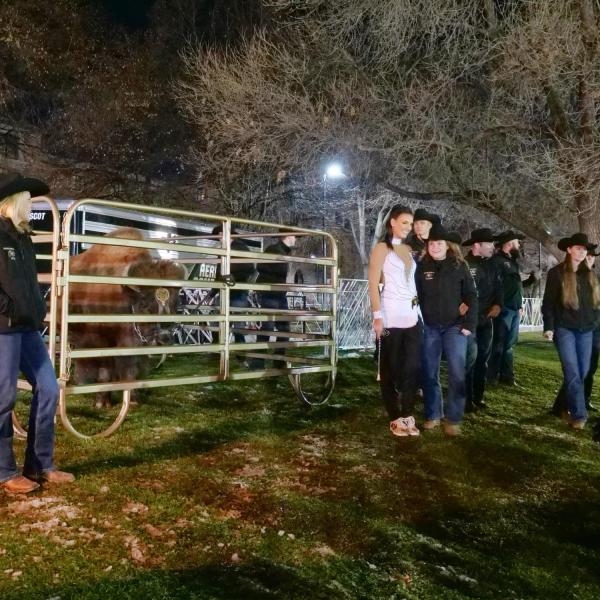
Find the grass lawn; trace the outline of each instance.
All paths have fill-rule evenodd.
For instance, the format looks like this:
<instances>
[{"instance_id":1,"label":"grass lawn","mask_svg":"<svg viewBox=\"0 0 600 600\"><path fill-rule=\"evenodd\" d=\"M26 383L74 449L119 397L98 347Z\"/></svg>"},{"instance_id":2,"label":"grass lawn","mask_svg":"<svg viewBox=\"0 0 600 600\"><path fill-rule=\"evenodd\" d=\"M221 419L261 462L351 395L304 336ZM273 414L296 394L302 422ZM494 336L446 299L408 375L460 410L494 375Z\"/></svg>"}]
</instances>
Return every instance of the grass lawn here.
<instances>
[{"instance_id":1,"label":"grass lawn","mask_svg":"<svg viewBox=\"0 0 600 600\"><path fill-rule=\"evenodd\" d=\"M328 406L307 409L299 404L285 378L151 391L112 438L93 442L76 441L58 427L57 464L76 473L78 483L17 498L0 493L0 592L2 599L175 598L255 599L523 598L600 599L600 447L592 442L590 429L575 433L546 412L561 378L553 345L539 342L540 334L525 335L517 350L517 378L526 390L493 389L488 394L488 411L466 418L463 437L451 440L438 431L425 433L418 439L394 439L389 433L378 393L372 356L341 359L337 389ZM23 456L23 442L17 442L18 458Z\"/></svg>"}]
</instances>

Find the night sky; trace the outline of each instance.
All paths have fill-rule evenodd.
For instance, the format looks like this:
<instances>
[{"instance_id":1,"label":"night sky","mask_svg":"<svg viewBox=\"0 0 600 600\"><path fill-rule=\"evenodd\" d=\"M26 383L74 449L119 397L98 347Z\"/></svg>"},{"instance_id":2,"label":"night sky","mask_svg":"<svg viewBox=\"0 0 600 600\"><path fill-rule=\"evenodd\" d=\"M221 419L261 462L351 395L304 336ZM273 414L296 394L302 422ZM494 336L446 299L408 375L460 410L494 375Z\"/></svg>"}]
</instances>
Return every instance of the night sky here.
<instances>
[{"instance_id":1,"label":"night sky","mask_svg":"<svg viewBox=\"0 0 600 600\"><path fill-rule=\"evenodd\" d=\"M99 3L104 6L107 13L113 21L133 29L138 29L143 28L148 24L147 16L155 0L95 0Z\"/></svg>"}]
</instances>

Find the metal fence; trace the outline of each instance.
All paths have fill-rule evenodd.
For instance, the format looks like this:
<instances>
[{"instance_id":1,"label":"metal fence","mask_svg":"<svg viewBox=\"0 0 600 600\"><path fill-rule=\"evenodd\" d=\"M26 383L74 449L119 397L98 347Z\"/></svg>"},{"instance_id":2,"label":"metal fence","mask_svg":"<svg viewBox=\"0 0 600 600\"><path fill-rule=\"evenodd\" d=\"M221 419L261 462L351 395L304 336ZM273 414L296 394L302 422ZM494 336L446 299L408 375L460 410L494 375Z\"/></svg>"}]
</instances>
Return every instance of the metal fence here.
<instances>
[{"instance_id":1,"label":"metal fence","mask_svg":"<svg viewBox=\"0 0 600 600\"><path fill-rule=\"evenodd\" d=\"M334 388L336 371L337 247L334 239L325 232L281 225L191 212L87 199L73 202L64 213L61 226L59 210L53 200L47 200L52 213L52 233L36 232L33 243L50 246L45 252L40 248L36 257L49 263L40 274L40 284L49 285L48 341L50 353L58 365L60 389L59 413L66 430L81 438L108 436L120 426L128 411L132 391L165 386L186 385L287 375L297 396L309 404L325 402ZM126 235L103 235L78 229L77 216L83 208L95 208L101 211L128 211L154 219L163 229L140 232L142 237ZM316 265L323 273L321 284L238 282L230 275L232 264L291 264ZM121 409L112 424L95 411L89 420L94 431L98 422L102 431L88 434L77 430L67 414L68 399L94 393L97 401L113 391L122 394ZM233 293L256 293L277 295L293 294L316 299L311 307L284 307L238 306L230 301ZM136 357L184 356L180 363L188 372L144 375L133 366ZM304 239L304 245L291 256L253 249L249 244L259 239L281 239L291 235ZM111 256L141 256L148 256L140 262L157 270L162 263L181 266L176 275L161 275L156 271L141 271L110 263ZM158 343L149 335L183 326L189 327L184 338ZM188 294L188 313L176 313L169 308L175 289ZM219 293L219 305L205 306L201 300L211 291ZM90 246L97 246L96 263L81 261L81 251L91 252ZM262 324L264 332L257 340L236 341L232 334L251 337ZM80 422L94 408L77 404L76 417ZM211 332L208 340L186 335L193 330ZM301 375L323 374L326 379L308 377L309 389L305 389ZM248 240L247 249L234 248L234 240ZM187 228L182 234L168 229L183 222ZM196 368L200 357L209 356L202 369ZM15 417L15 430L23 435L24 429ZM18 383L22 389L30 389L26 381ZM263 325L274 322L274 331ZM215 279L217 267L223 275Z\"/></svg>"},{"instance_id":2,"label":"metal fence","mask_svg":"<svg viewBox=\"0 0 600 600\"><path fill-rule=\"evenodd\" d=\"M529 331L541 331L543 327L541 308L542 299L538 297L532 298L524 298L523 305L523 312L520 324L520 330Z\"/></svg>"}]
</instances>

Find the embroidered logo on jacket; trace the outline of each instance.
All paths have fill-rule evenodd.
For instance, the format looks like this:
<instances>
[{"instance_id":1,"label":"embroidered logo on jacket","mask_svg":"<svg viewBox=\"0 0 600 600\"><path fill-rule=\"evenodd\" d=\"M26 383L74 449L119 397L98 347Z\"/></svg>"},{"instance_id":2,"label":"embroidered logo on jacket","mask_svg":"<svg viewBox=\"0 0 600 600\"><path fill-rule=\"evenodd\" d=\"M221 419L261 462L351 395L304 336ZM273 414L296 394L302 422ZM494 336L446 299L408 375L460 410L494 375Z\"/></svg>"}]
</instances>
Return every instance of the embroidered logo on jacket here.
<instances>
[{"instance_id":1,"label":"embroidered logo on jacket","mask_svg":"<svg viewBox=\"0 0 600 600\"><path fill-rule=\"evenodd\" d=\"M435 276L435 271L424 271L423 274L426 281L432 280Z\"/></svg>"},{"instance_id":2,"label":"embroidered logo on jacket","mask_svg":"<svg viewBox=\"0 0 600 600\"><path fill-rule=\"evenodd\" d=\"M17 260L16 259L16 253L14 248L10 247L4 247L3 250L5 250L7 253L9 259L13 261Z\"/></svg>"}]
</instances>

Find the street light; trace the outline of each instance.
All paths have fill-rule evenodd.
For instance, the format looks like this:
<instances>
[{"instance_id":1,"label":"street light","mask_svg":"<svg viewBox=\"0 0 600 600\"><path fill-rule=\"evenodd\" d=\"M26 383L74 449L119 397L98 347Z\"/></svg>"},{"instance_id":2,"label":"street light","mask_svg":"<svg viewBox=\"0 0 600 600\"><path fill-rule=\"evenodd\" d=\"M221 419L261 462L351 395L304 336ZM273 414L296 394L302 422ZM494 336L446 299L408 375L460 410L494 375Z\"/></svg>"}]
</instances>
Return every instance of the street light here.
<instances>
[{"instance_id":1,"label":"street light","mask_svg":"<svg viewBox=\"0 0 600 600\"><path fill-rule=\"evenodd\" d=\"M340 179L346 177L340 164L336 162L329 164L325 172L325 177L332 179Z\"/></svg>"},{"instance_id":2,"label":"street light","mask_svg":"<svg viewBox=\"0 0 600 600\"><path fill-rule=\"evenodd\" d=\"M342 179L346 177L345 173L343 171L341 164L337 162L332 162L327 165L323 177L323 184L322 229L325 230L326 223L325 222L327 191L327 181L329 180L333 181ZM322 242L322 250L323 258L326 258L326 239L323 235ZM326 267L324 264L323 269L323 284L326 284Z\"/></svg>"}]
</instances>

